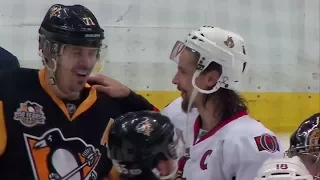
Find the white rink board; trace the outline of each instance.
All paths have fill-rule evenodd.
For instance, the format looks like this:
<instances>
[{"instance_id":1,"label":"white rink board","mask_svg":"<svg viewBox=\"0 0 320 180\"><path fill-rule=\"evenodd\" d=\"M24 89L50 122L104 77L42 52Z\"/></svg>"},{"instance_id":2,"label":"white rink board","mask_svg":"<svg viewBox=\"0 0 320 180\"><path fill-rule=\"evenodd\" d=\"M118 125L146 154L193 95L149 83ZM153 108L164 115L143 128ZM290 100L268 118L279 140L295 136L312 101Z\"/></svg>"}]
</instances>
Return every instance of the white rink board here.
<instances>
[{"instance_id":1,"label":"white rink board","mask_svg":"<svg viewBox=\"0 0 320 180\"><path fill-rule=\"evenodd\" d=\"M105 0L76 1L68 0L61 1L37 0L14 0L8 1L0 0L0 45L16 55L20 59L22 66L38 68L40 59L37 54L37 31L44 15L52 3L83 4L93 11L106 32L106 42L109 46L109 54L104 73L116 78L133 89L146 90L173 90L177 88L171 84L171 80L176 70L175 64L168 60L168 56L175 41L183 38L191 29L195 29L203 25L219 26L241 34L247 42L247 51L253 60L252 69L249 74L248 82L240 90L248 92L320 92L320 66L319 62L320 34L319 26L320 22L320 0L200 0L196 1L190 0L164 0L160 1L152 0L121 0L117 1Z\"/></svg>"}]
</instances>

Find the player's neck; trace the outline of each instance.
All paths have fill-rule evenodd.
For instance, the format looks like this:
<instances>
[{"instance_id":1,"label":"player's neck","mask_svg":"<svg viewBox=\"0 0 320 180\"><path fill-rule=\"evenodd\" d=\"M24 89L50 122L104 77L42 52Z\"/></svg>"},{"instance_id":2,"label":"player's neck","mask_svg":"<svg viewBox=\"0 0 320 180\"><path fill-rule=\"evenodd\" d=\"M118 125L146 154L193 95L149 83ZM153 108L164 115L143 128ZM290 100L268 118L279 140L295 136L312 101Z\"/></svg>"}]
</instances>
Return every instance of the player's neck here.
<instances>
[{"instance_id":1,"label":"player's neck","mask_svg":"<svg viewBox=\"0 0 320 180\"><path fill-rule=\"evenodd\" d=\"M208 131L209 131L215 127L220 122L220 118L216 117L214 111L215 108L213 103L210 101L208 101L205 106L201 105L200 107L197 107L199 113L201 118L201 129Z\"/></svg>"},{"instance_id":2,"label":"player's neck","mask_svg":"<svg viewBox=\"0 0 320 180\"><path fill-rule=\"evenodd\" d=\"M70 100L78 100L80 97L80 92L76 93L68 93L70 94L65 93L62 91L61 90L58 86L59 85L51 85L52 88L57 97L61 99Z\"/></svg>"}]
</instances>

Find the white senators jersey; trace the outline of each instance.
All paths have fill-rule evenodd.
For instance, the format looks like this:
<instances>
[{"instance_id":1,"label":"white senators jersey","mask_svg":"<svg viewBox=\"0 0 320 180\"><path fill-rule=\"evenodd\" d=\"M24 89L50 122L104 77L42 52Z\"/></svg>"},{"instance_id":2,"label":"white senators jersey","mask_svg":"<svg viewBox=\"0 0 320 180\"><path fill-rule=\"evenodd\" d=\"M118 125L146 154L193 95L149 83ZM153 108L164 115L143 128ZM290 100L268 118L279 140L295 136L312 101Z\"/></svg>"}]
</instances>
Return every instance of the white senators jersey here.
<instances>
[{"instance_id":1,"label":"white senators jersey","mask_svg":"<svg viewBox=\"0 0 320 180\"><path fill-rule=\"evenodd\" d=\"M190 158L182 157L179 161L179 167L178 176L180 175L188 180L250 180L254 179L261 165L269 158L279 158L284 157L284 153L278 141L278 138L268 129L259 122L249 117L246 112L241 112L233 115L231 118L226 120L208 132L204 131L200 129L200 119L196 117L193 123L193 130L187 132L189 133L190 151ZM170 113L165 114L169 110L164 110L163 114L168 116L174 123L179 125L182 120L176 116L170 116ZM170 104L165 108L170 108L179 109L182 113L181 104Z\"/></svg>"}]
</instances>

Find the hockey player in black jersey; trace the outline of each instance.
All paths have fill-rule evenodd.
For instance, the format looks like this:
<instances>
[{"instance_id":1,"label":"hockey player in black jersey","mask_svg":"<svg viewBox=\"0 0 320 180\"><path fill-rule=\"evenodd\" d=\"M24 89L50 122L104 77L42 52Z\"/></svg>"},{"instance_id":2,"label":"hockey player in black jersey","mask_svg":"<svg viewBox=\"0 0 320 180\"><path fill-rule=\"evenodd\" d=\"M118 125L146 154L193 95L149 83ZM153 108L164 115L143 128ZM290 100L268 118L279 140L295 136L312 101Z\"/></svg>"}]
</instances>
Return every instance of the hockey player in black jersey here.
<instances>
[{"instance_id":1,"label":"hockey player in black jersey","mask_svg":"<svg viewBox=\"0 0 320 180\"><path fill-rule=\"evenodd\" d=\"M57 179L76 179L81 180L88 179L93 180L108 177L109 180L116 180L120 177L113 167L111 160L107 157L103 139L109 119L115 118L126 112L145 110L151 110L155 108L143 98L121 84L117 84L115 94L101 92L87 83L87 79L96 66L102 64L108 47L104 43L104 31L100 26L98 21L92 12L84 6L78 5L67 6L59 4L55 4L49 8L39 28L39 54L45 67L40 70L23 68L10 72L0 73L0 167L2 180L13 180L24 179L28 180Z\"/></svg>"}]
</instances>

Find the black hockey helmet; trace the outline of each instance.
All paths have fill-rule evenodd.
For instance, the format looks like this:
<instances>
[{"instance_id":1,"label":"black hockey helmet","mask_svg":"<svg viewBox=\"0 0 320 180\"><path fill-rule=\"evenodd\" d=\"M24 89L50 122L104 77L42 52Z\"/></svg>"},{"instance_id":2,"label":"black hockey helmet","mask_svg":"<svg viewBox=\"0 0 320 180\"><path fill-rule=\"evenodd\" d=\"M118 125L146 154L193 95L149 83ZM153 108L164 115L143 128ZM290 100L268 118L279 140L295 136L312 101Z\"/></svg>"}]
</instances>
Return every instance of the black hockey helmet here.
<instances>
[{"instance_id":1,"label":"black hockey helmet","mask_svg":"<svg viewBox=\"0 0 320 180\"><path fill-rule=\"evenodd\" d=\"M92 12L84 6L80 5L67 6L59 4L54 4L56 5L51 6L44 18L39 29L39 34L58 43L62 44L66 44L82 46L93 47L100 47L104 38L104 30L100 26L96 18Z\"/></svg>"},{"instance_id":2,"label":"black hockey helmet","mask_svg":"<svg viewBox=\"0 0 320 180\"><path fill-rule=\"evenodd\" d=\"M316 113L302 122L300 126L298 128L292 135L290 139L290 145L288 151L286 152L289 157L290 157L301 154L318 154L320 151L320 113Z\"/></svg>"},{"instance_id":3,"label":"black hockey helmet","mask_svg":"<svg viewBox=\"0 0 320 180\"><path fill-rule=\"evenodd\" d=\"M115 165L119 166L121 175L127 178L130 177L138 176L146 171L150 172L155 168L160 160L173 159L177 159L176 149L175 132L174 126L171 122L169 118L157 112L147 111L142 111L138 112L130 112L114 120L114 123L111 128L109 135L108 146L110 159L112 159Z\"/></svg>"}]
</instances>

